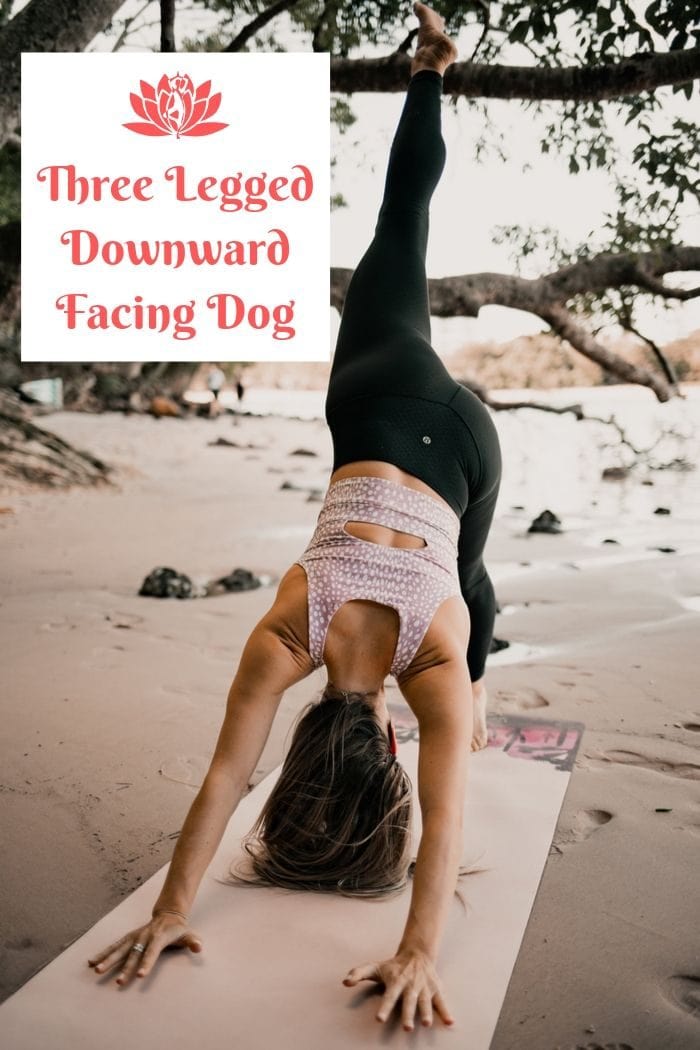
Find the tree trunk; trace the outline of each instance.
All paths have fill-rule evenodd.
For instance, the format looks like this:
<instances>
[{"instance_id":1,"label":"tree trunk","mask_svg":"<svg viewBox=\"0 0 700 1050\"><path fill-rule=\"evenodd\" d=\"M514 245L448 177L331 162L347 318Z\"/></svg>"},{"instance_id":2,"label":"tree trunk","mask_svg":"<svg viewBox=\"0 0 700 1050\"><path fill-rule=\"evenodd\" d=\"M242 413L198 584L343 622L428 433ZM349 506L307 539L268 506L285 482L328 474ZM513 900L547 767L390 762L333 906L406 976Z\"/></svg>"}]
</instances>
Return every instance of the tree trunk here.
<instances>
[{"instance_id":1,"label":"tree trunk","mask_svg":"<svg viewBox=\"0 0 700 1050\"><path fill-rule=\"evenodd\" d=\"M35 425L15 395L8 391L0 390L0 475L52 488L64 488L76 485L112 484L108 475L114 469L88 452L78 450L57 436Z\"/></svg>"},{"instance_id":2,"label":"tree trunk","mask_svg":"<svg viewBox=\"0 0 700 1050\"><path fill-rule=\"evenodd\" d=\"M31 0L26 6L0 29L0 69L2 73L2 88L0 92L0 146L12 135L17 133L20 120L20 80L22 52L82 52L92 40L109 25L111 19L122 5L123 0Z\"/></svg>"}]
</instances>

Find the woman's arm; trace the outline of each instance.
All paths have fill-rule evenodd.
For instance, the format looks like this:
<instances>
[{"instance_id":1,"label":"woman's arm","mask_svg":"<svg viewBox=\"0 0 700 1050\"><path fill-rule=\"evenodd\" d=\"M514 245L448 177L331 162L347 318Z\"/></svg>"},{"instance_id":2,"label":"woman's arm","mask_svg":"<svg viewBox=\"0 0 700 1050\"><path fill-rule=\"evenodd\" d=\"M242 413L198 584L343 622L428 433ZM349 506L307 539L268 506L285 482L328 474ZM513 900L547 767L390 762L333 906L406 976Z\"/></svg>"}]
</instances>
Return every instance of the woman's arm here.
<instances>
[{"instance_id":1,"label":"woman's arm","mask_svg":"<svg viewBox=\"0 0 700 1050\"><path fill-rule=\"evenodd\" d=\"M401 691L416 715L419 725L418 791L422 822L422 834L416 861L409 914L399 950L419 949L435 961L455 888L463 842L463 813L472 729L472 707L471 686L466 662L463 654L426 669L401 685Z\"/></svg>"},{"instance_id":2,"label":"woman's arm","mask_svg":"<svg viewBox=\"0 0 700 1050\"><path fill-rule=\"evenodd\" d=\"M173 908L188 915L201 880L217 849L229 821L246 789L267 740L271 725L285 690L305 678L313 670L308 655L287 632L273 607L253 630L244 648L237 671L229 691L225 715L208 772L183 824L162 890L153 908L154 915L160 908Z\"/></svg>"},{"instance_id":3,"label":"woman's arm","mask_svg":"<svg viewBox=\"0 0 700 1050\"><path fill-rule=\"evenodd\" d=\"M462 817L473 722L471 686L462 645L450 657L445 657L400 681L399 686L419 721L419 750L418 789L423 826L414 875L410 908L403 936L393 958L352 969L343 981L351 986L364 979L383 982L385 989L376 1017L385 1022L399 998L404 1029L413 1029L416 1007L423 1025L432 1025L433 1005L445 1023L452 1024L453 1020L434 965L456 883L462 846Z\"/></svg>"},{"instance_id":4,"label":"woman's arm","mask_svg":"<svg viewBox=\"0 0 700 1050\"><path fill-rule=\"evenodd\" d=\"M188 914L202 878L218 847L229 820L244 792L266 742L271 724L285 690L308 675L313 669L309 655L291 625L299 618L294 589L280 585L274 605L253 630L244 648L237 671L229 691L225 715L209 770L183 824L164 883L149 922L131 931L87 961L100 974L117 965L121 967L117 983L124 986L136 975L143 977L150 972L164 948L171 945L202 951L201 940L189 926Z\"/></svg>"}]
</instances>

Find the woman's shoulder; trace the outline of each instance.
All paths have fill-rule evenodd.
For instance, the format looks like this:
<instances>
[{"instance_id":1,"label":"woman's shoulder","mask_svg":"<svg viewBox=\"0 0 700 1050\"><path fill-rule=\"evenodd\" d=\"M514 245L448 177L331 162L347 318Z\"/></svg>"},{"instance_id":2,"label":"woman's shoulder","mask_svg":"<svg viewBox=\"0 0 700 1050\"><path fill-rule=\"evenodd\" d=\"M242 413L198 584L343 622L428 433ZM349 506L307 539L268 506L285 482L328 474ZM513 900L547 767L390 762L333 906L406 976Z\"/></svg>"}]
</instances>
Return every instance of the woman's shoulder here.
<instances>
[{"instance_id":1,"label":"woman's shoulder","mask_svg":"<svg viewBox=\"0 0 700 1050\"><path fill-rule=\"evenodd\" d=\"M309 646L307 600L308 589L305 571L300 564L295 563L281 576L273 604L264 619L267 626L272 629L303 657L304 652L310 661Z\"/></svg>"},{"instance_id":2,"label":"woman's shoulder","mask_svg":"<svg viewBox=\"0 0 700 1050\"><path fill-rule=\"evenodd\" d=\"M444 600L438 607L411 662L397 680L399 685L403 681L419 675L424 671L452 662L463 661L466 667L466 656L470 633L470 619L468 607L462 595L452 595Z\"/></svg>"}]
</instances>

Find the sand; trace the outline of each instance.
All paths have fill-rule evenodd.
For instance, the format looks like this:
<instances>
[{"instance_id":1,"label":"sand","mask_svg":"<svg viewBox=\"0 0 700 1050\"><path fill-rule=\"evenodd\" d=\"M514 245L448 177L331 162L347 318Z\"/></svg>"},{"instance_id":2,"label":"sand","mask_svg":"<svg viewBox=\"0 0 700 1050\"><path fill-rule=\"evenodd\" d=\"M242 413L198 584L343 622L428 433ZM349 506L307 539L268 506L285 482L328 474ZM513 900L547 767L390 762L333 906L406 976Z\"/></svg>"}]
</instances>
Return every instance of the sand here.
<instances>
[{"instance_id":1,"label":"sand","mask_svg":"<svg viewBox=\"0 0 700 1050\"><path fill-rule=\"evenodd\" d=\"M308 490L325 488L331 463L330 437L321 421L221 416L217 421L54 413L41 424L120 467L114 488L41 493L13 483L0 489L3 585L0 609L4 680L2 707L2 916L1 995L4 999L168 860L179 829L208 765L239 654L250 630L271 604L275 584L243 593L186 601L139 598L137 590L150 569L164 564L203 580L242 567L278 578L305 548L321 504L308 500ZM699 1043L700 965L697 953L700 705L697 694L700 611L700 544L691 475L656 471L653 488L634 478L601 492L600 506L577 518L572 504L561 535L527 535L528 520L542 509L542 481L528 491L520 462L518 478L508 478L486 553L501 608L495 633L513 644L488 662L491 710L582 721L586 729L545 871L491 1049L592 1047L684 1050ZM325 684L321 671L287 692L252 782L278 766L294 716ZM208 447L219 436L260 448ZM518 427L498 420L508 444ZM289 455L301 446L317 456ZM285 480L303 488L280 491ZM653 514L662 502L672 514Z\"/></svg>"}]
</instances>

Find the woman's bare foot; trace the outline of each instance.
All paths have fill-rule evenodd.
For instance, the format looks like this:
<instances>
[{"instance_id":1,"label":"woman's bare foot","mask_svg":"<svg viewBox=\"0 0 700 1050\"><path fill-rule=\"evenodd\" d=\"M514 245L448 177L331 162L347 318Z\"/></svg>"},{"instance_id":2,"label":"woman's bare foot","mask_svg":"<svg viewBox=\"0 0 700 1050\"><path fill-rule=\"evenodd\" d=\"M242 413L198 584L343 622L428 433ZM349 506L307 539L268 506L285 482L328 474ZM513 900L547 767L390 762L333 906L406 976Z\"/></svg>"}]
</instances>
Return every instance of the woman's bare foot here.
<instances>
[{"instance_id":1,"label":"woman's bare foot","mask_svg":"<svg viewBox=\"0 0 700 1050\"><path fill-rule=\"evenodd\" d=\"M424 3L415 2L414 11L420 22L418 33L416 51L411 63L411 77L421 69L428 69L435 70L442 75L448 66L455 62L458 56L458 51L456 46L453 42L444 32L444 19Z\"/></svg>"},{"instance_id":2,"label":"woman's bare foot","mask_svg":"<svg viewBox=\"0 0 700 1050\"><path fill-rule=\"evenodd\" d=\"M486 689L483 685L478 689L473 691L474 706L473 707L473 733L471 745L471 751L477 751L487 747L488 737L486 718L486 707L488 698Z\"/></svg>"}]
</instances>

